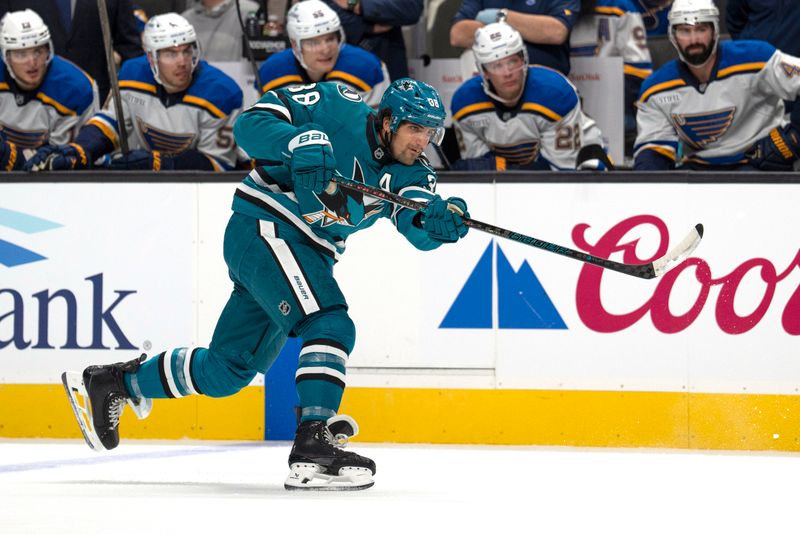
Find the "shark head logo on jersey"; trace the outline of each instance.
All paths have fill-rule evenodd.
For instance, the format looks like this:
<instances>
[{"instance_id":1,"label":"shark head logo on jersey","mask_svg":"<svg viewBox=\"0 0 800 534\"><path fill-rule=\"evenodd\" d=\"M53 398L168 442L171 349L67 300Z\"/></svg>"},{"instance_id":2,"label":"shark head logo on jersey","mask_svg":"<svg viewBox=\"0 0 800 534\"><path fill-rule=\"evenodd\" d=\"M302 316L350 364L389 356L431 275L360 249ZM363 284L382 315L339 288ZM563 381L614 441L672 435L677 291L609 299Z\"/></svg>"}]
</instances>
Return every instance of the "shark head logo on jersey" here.
<instances>
[{"instance_id":1,"label":"shark head logo on jersey","mask_svg":"<svg viewBox=\"0 0 800 534\"><path fill-rule=\"evenodd\" d=\"M719 11L712 0L675 0L668 15L669 27L669 38L683 62L696 67L703 67L714 55L718 46L719 36Z\"/></svg>"},{"instance_id":2,"label":"shark head logo on jersey","mask_svg":"<svg viewBox=\"0 0 800 534\"><path fill-rule=\"evenodd\" d=\"M322 228L335 224L346 226L357 226L364 220L381 212L384 206L383 201L374 197L366 196L359 192L339 187L333 194L325 192L315 195L323 207L320 211L302 215L309 224L319 223ZM352 179L361 183L365 183L363 171L358 159L354 157L354 165Z\"/></svg>"},{"instance_id":3,"label":"shark head logo on jersey","mask_svg":"<svg viewBox=\"0 0 800 534\"><path fill-rule=\"evenodd\" d=\"M148 60L154 77L157 82L171 91L186 89L182 85L188 86L191 81L191 76L199 63L201 52L194 27L183 17L175 12L152 17L146 24L142 37L142 45L148 56ZM177 70L185 53L191 53L187 82L187 73ZM170 72L161 72L165 67L169 67ZM190 45L188 49L184 49L184 45ZM173 67L178 71L173 73Z\"/></svg>"}]
</instances>

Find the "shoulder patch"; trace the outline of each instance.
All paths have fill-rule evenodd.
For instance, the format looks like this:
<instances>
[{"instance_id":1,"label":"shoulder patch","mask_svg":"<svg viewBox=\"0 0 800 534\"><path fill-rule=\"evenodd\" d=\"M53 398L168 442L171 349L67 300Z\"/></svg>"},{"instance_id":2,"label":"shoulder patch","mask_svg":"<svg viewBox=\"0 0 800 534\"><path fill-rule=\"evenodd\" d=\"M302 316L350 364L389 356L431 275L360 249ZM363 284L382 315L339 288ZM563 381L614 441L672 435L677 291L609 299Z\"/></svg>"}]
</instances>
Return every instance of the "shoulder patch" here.
<instances>
[{"instance_id":1,"label":"shoulder patch","mask_svg":"<svg viewBox=\"0 0 800 534\"><path fill-rule=\"evenodd\" d=\"M344 85L340 84L336 84L337 90L341 97L354 102L360 102L363 100L360 94L352 90L348 87Z\"/></svg>"}]
</instances>

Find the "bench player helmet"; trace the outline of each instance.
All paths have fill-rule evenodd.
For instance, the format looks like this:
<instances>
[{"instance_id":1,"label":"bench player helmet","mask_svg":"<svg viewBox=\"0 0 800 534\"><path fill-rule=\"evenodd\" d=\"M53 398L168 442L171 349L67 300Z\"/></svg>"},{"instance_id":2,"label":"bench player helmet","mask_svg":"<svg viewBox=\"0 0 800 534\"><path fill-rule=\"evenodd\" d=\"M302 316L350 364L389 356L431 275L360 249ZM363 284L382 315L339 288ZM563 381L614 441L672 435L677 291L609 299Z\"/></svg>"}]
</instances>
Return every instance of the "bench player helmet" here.
<instances>
[{"instance_id":1,"label":"bench player helmet","mask_svg":"<svg viewBox=\"0 0 800 534\"><path fill-rule=\"evenodd\" d=\"M49 29L38 14L29 8L21 11L9 12L0 20L0 48L4 62L8 65L8 52L12 50L19 50L47 45L49 49L47 63L51 61L54 55L54 51ZM8 68L9 73L15 81L19 82L12 68Z\"/></svg>"},{"instance_id":2,"label":"bench player helmet","mask_svg":"<svg viewBox=\"0 0 800 534\"><path fill-rule=\"evenodd\" d=\"M486 76L485 65L510 56L518 55L522 58L524 71L522 85L524 90L527 75L528 57L527 48L520 33L505 22L495 22L482 27L475 32L472 50L474 55L477 69L481 77L483 88L487 95L502 102L506 102L494 92L490 83Z\"/></svg>"},{"instance_id":3,"label":"bench player helmet","mask_svg":"<svg viewBox=\"0 0 800 534\"><path fill-rule=\"evenodd\" d=\"M430 141L439 146L444 136L444 126L446 111L437 90L425 82L408 78L401 78L392 82L383 95L378 108L378 115L383 116L386 112L392 117L389 126L391 132L395 133L402 122L407 121L435 130Z\"/></svg>"},{"instance_id":4,"label":"bench player helmet","mask_svg":"<svg viewBox=\"0 0 800 534\"><path fill-rule=\"evenodd\" d=\"M201 52L194 27L182 16L176 13L168 13L150 18L146 24L142 37L143 48L151 59L150 66L156 81L163 85L159 75L157 56L159 50L191 43L193 52L192 59L192 73L199 62Z\"/></svg>"},{"instance_id":5,"label":"bench player helmet","mask_svg":"<svg viewBox=\"0 0 800 534\"><path fill-rule=\"evenodd\" d=\"M299 63L306 69L308 68L302 57L302 40L336 32L338 33L340 49L345 44L345 34L338 16L334 10L320 0L304 0L293 5L286 15L286 30L292 45L293 52Z\"/></svg>"},{"instance_id":6,"label":"bench player helmet","mask_svg":"<svg viewBox=\"0 0 800 534\"><path fill-rule=\"evenodd\" d=\"M707 62L716 50L719 40L719 11L712 0L675 0L668 15L669 29L669 37L670 41L676 49L682 61L693 66L702 66ZM712 24L714 33L710 51L707 57L699 63L693 63L689 61L677 43L675 35L675 30L678 25L697 25L703 23L708 23Z\"/></svg>"}]
</instances>

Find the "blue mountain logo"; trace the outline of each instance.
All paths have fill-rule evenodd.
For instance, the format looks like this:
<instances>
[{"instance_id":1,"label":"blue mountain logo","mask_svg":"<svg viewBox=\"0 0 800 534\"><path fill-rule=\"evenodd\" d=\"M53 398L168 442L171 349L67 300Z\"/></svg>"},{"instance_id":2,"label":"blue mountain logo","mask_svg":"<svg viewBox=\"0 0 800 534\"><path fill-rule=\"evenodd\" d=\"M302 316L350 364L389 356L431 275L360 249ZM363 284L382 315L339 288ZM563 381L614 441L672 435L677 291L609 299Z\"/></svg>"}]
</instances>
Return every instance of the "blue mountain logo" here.
<instances>
[{"instance_id":1,"label":"blue mountain logo","mask_svg":"<svg viewBox=\"0 0 800 534\"><path fill-rule=\"evenodd\" d=\"M0 225L28 234L32 234L54 229L62 226L61 224L21 212L0 208ZM43 260L48 258L33 251L7 241L0 239L0 264L10 268Z\"/></svg>"},{"instance_id":2,"label":"blue mountain logo","mask_svg":"<svg viewBox=\"0 0 800 534\"><path fill-rule=\"evenodd\" d=\"M568 329L538 278L526 260L522 264L518 271L514 270L500 246L493 239L484 252L439 326L441 328L489 329L493 327L493 280L496 267L497 291L497 327L501 329Z\"/></svg>"}]
</instances>

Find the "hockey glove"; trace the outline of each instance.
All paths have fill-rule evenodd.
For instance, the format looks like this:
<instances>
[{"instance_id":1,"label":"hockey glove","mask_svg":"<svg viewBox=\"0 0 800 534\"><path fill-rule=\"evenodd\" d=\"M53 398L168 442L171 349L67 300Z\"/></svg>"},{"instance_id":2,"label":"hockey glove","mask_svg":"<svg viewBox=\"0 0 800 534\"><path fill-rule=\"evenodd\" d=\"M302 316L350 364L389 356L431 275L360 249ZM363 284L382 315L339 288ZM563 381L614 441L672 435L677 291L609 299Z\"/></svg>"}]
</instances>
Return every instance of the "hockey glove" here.
<instances>
[{"instance_id":1,"label":"hockey glove","mask_svg":"<svg viewBox=\"0 0 800 534\"><path fill-rule=\"evenodd\" d=\"M173 160L171 157L162 155L160 151L151 151L140 149L130 151L126 154L120 154L111 159L109 166L111 170L148 170L152 171L173 170Z\"/></svg>"},{"instance_id":2,"label":"hockey glove","mask_svg":"<svg viewBox=\"0 0 800 534\"><path fill-rule=\"evenodd\" d=\"M46 170L63 170L86 169L89 165L88 159L85 150L79 145L75 143L55 146L49 145L45 145L40 148L33 157L26 162L25 166L25 170L35 172Z\"/></svg>"},{"instance_id":3,"label":"hockey glove","mask_svg":"<svg viewBox=\"0 0 800 534\"><path fill-rule=\"evenodd\" d=\"M454 242L466 235L469 229L464 223L463 217L469 217L465 201L457 197L451 197L445 200L436 194L428 203L423 213L422 227L432 239L444 242Z\"/></svg>"},{"instance_id":4,"label":"hockey glove","mask_svg":"<svg viewBox=\"0 0 800 534\"><path fill-rule=\"evenodd\" d=\"M800 158L800 131L790 123L782 128L775 128L770 131L769 135L759 140L747 151L746 155L749 159L752 166L763 171L793 171L793 162Z\"/></svg>"},{"instance_id":5,"label":"hockey glove","mask_svg":"<svg viewBox=\"0 0 800 534\"><path fill-rule=\"evenodd\" d=\"M336 171L336 163L327 134L320 130L318 124L308 123L299 129L299 133L291 139L287 147L288 155L284 154L286 163L290 166L293 181L296 188L307 189L319 194L323 192L329 184Z\"/></svg>"}]
</instances>

